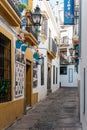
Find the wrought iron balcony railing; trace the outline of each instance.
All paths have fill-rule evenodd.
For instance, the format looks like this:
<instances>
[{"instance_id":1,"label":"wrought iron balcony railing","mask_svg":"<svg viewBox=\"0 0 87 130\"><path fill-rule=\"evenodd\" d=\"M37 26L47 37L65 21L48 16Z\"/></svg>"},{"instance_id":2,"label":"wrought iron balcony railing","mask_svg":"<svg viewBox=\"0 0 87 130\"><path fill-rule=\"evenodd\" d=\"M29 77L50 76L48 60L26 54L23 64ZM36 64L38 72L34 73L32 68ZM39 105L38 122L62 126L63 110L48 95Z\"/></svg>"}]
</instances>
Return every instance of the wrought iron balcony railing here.
<instances>
[{"instance_id":1,"label":"wrought iron balcony railing","mask_svg":"<svg viewBox=\"0 0 87 130\"><path fill-rule=\"evenodd\" d=\"M57 49L57 45L56 45L54 40L52 38L52 50L56 56Z\"/></svg>"},{"instance_id":2,"label":"wrought iron balcony railing","mask_svg":"<svg viewBox=\"0 0 87 130\"><path fill-rule=\"evenodd\" d=\"M12 0L7 0L8 2L14 10L19 17L21 17L21 14L19 9L16 3Z\"/></svg>"},{"instance_id":3,"label":"wrought iron balcony railing","mask_svg":"<svg viewBox=\"0 0 87 130\"><path fill-rule=\"evenodd\" d=\"M38 39L38 35L35 28L32 26L26 26L26 30L33 35L36 39L37 41Z\"/></svg>"},{"instance_id":4,"label":"wrought iron balcony railing","mask_svg":"<svg viewBox=\"0 0 87 130\"><path fill-rule=\"evenodd\" d=\"M50 39L49 46L49 50L55 54L56 56L57 50L57 46L55 42L51 37Z\"/></svg>"}]
</instances>

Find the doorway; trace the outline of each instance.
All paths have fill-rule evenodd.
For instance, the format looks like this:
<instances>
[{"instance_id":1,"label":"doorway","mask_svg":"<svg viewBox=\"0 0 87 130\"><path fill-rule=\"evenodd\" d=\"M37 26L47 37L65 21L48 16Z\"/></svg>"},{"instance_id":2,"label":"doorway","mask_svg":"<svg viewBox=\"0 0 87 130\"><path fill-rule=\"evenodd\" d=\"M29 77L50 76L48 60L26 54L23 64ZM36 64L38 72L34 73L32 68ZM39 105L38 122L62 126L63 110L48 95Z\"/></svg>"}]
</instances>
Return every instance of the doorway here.
<instances>
[{"instance_id":1,"label":"doorway","mask_svg":"<svg viewBox=\"0 0 87 130\"><path fill-rule=\"evenodd\" d=\"M51 67L48 66L48 70L47 81L47 93L48 95L51 91Z\"/></svg>"},{"instance_id":2,"label":"doorway","mask_svg":"<svg viewBox=\"0 0 87 130\"><path fill-rule=\"evenodd\" d=\"M31 105L31 100L32 92L32 88L31 85L32 87L31 78L31 63L28 61L26 61L26 108L30 107Z\"/></svg>"}]
</instances>

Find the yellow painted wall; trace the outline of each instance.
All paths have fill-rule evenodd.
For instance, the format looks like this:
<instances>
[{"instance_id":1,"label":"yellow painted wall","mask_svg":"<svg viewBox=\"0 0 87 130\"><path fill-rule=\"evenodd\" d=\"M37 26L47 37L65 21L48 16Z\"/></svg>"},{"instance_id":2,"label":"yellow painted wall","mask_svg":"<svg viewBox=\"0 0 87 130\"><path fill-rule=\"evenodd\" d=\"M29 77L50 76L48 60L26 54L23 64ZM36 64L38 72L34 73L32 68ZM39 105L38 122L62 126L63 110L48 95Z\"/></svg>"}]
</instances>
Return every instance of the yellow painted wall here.
<instances>
[{"instance_id":1,"label":"yellow painted wall","mask_svg":"<svg viewBox=\"0 0 87 130\"><path fill-rule=\"evenodd\" d=\"M33 93L32 96L32 106L36 104L37 102L38 104L38 93Z\"/></svg>"},{"instance_id":2,"label":"yellow painted wall","mask_svg":"<svg viewBox=\"0 0 87 130\"><path fill-rule=\"evenodd\" d=\"M15 51L14 44L14 39L13 35L9 32L3 27L0 25L0 32L10 39L11 41L11 67L12 65L11 69L12 67L11 73L12 77L11 81L12 79L12 87L11 85L12 91L12 101L4 103L0 103L0 130L5 127L12 123L13 121L14 123L14 119L15 120L19 117L23 115L24 111L24 99L21 99L13 101L14 93L14 85L15 79L14 75L15 77L14 70L14 63L15 65L14 58Z\"/></svg>"},{"instance_id":3,"label":"yellow painted wall","mask_svg":"<svg viewBox=\"0 0 87 130\"><path fill-rule=\"evenodd\" d=\"M28 0L28 6L30 11L32 11L33 5L33 0Z\"/></svg>"},{"instance_id":4,"label":"yellow painted wall","mask_svg":"<svg viewBox=\"0 0 87 130\"><path fill-rule=\"evenodd\" d=\"M13 35L8 32L5 28L0 25L0 32L5 35L5 36L11 40L11 61L12 71L11 69L12 80L11 78L12 82L11 81L12 85L12 100L14 96L14 81L15 83L14 78L15 80L14 73L14 63L15 65L14 60L14 52L15 54L14 50L15 52L14 47L14 39Z\"/></svg>"},{"instance_id":5,"label":"yellow painted wall","mask_svg":"<svg viewBox=\"0 0 87 130\"><path fill-rule=\"evenodd\" d=\"M33 90L32 85L33 87L33 81L32 83L33 79L33 53L28 47L25 53L26 59L30 61L31 61L31 82L30 80L31 84L31 106L35 105L38 101L38 93L32 93L32 88Z\"/></svg>"},{"instance_id":6,"label":"yellow painted wall","mask_svg":"<svg viewBox=\"0 0 87 130\"><path fill-rule=\"evenodd\" d=\"M26 53L25 51L25 56L27 60L30 60L28 61L33 62L33 51L32 53L31 49L27 48Z\"/></svg>"},{"instance_id":7,"label":"yellow painted wall","mask_svg":"<svg viewBox=\"0 0 87 130\"><path fill-rule=\"evenodd\" d=\"M24 99L20 99L20 100L13 101L6 103L1 103L0 106L0 130L3 128L7 127L8 126L13 122L19 117L21 117L24 113Z\"/></svg>"},{"instance_id":8,"label":"yellow painted wall","mask_svg":"<svg viewBox=\"0 0 87 130\"><path fill-rule=\"evenodd\" d=\"M30 96L31 94L30 101L31 99L31 104L30 104L32 107L32 92L33 80L33 53L31 49L29 48L28 47L25 53L25 57L27 61L31 62L31 68L30 66L31 72L30 70L31 77L29 83L30 81L31 87L31 89L30 92L31 90L30 94L31 92ZM29 99L28 98L28 100L29 100Z\"/></svg>"}]
</instances>

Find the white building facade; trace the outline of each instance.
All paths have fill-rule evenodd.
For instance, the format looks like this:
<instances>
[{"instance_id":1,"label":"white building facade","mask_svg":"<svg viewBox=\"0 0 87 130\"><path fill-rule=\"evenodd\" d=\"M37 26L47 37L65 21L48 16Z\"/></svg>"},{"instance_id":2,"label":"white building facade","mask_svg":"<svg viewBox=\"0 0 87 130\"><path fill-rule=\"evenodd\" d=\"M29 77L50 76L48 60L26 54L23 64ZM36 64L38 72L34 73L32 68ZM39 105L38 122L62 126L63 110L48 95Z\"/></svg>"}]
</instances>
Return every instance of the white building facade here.
<instances>
[{"instance_id":1,"label":"white building facade","mask_svg":"<svg viewBox=\"0 0 87 130\"><path fill-rule=\"evenodd\" d=\"M38 101L39 101L43 99L47 96L48 93L56 91L59 87L59 79L60 81L59 74L59 62L58 49L57 42L59 33L57 24L53 13L50 6L49 2L45 0L44 1L40 1L36 0L38 1L35 0L34 4L34 8L35 8L37 4L38 4L41 10L42 15L44 20L42 22L42 27L41 25L40 30L39 41L40 43L38 47L39 53L43 55L44 59L44 63L42 65L38 65L38 83L36 87L34 88L33 89L33 93L39 92L38 93Z\"/></svg>"},{"instance_id":2,"label":"white building facade","mask_svg":"<svg viewBox=\"0 0 87 130\"><path fill-rule=\"evenodd\" d=\"M60 77L61 87L77 87L78 85L77 72L76 72L74 64L70 64L72 65L61 65L60 70ZM62 70L62 71L61 72L61 70Z\"/></svg>"},{"instance_id":3,"label":"white building facade","mask_svg":"<svg viewBox=\"0 0 87 130\"><path fill-rule=\"evenodd\" d=\"M86 55L87 49L87 37L86 32L87 34L87 28L86 30L87 26L87 18L86 14L87 10L87 1L85 0L84 1L80 1L81 9L81 17L80 22L81 26L80 24L81 29L80 32L81 30L80 48L81 46L80 51L80 56L81 54L80 60L79 73L80 71L79 75L80 83L80 120L82 124L83 128L83 130L87 130L87 93L86 95L87 91L87 56L86 58L87 53Z\"/></svg>"}]
</instances>

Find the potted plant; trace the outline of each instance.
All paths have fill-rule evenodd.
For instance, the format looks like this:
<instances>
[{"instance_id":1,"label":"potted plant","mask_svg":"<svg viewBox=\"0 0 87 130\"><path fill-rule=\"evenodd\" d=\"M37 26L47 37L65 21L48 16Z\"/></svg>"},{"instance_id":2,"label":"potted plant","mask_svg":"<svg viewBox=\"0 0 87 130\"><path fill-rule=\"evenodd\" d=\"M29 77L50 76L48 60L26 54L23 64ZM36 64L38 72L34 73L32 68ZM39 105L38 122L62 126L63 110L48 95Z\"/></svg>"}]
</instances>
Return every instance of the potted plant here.
<instances>
[{"instance_id":1,"label":"potted plant","mask_svg":"<svg viewBox=\"0 0 87 130\"><path fill-rule=\"evenodd\" d=\"M37 39L40 33L40 31L37 27L35 31L37 37Z\"/></svg>"},{"instance_id":2,"label":"potted plant","mask_svg":"<svg viewBox=\"0 0 87 130\"><path fill-rule=\"evenodd\" d=\"M22 38L19 33L17 36L16 44L16 48L19 49L20 49L21 46L23 42L22 43Z\"/></svg>"},{"instance_id":3,"label":"potted plant","mask_svg":"<svg viewBox=\"0 0 87 130\"><path fill-rule=\"evenodd\" d=\"M29 18L31 17L31 11L29 10L27 10L25 16Z\"/></svg>"},{"instance_id":4,"label":"potted plant","mask_svg":"<svg viewBox=\"0 0 87 130\"><path fill-rule=\"evenodd\" d=\"M32 12L30 10L26 10L25 16L28 20L28 23L29 25L32 24Z\"/></svg>"},{"instance_id":5,"label":"potted plant","mask_svg":"<svg viewBox=\"0 0 87 130\"><path fill-rule=\"evenodd\" d=\"M28 6L26 4L22 3L21 3L17 5L19 6L18 7L21 13L24 9L27 10L28 10Z\"/></svg>"},{"instance_id":6,"label":"potted plant","mask_svg":"<svg viewBox=\"0 0 87 130\"><path fill-rule=\"evenodd\" d=\"M8 93L9 83L6 81L0 81L0 97L6 96Z\"/></svg>"}]
</instances>

